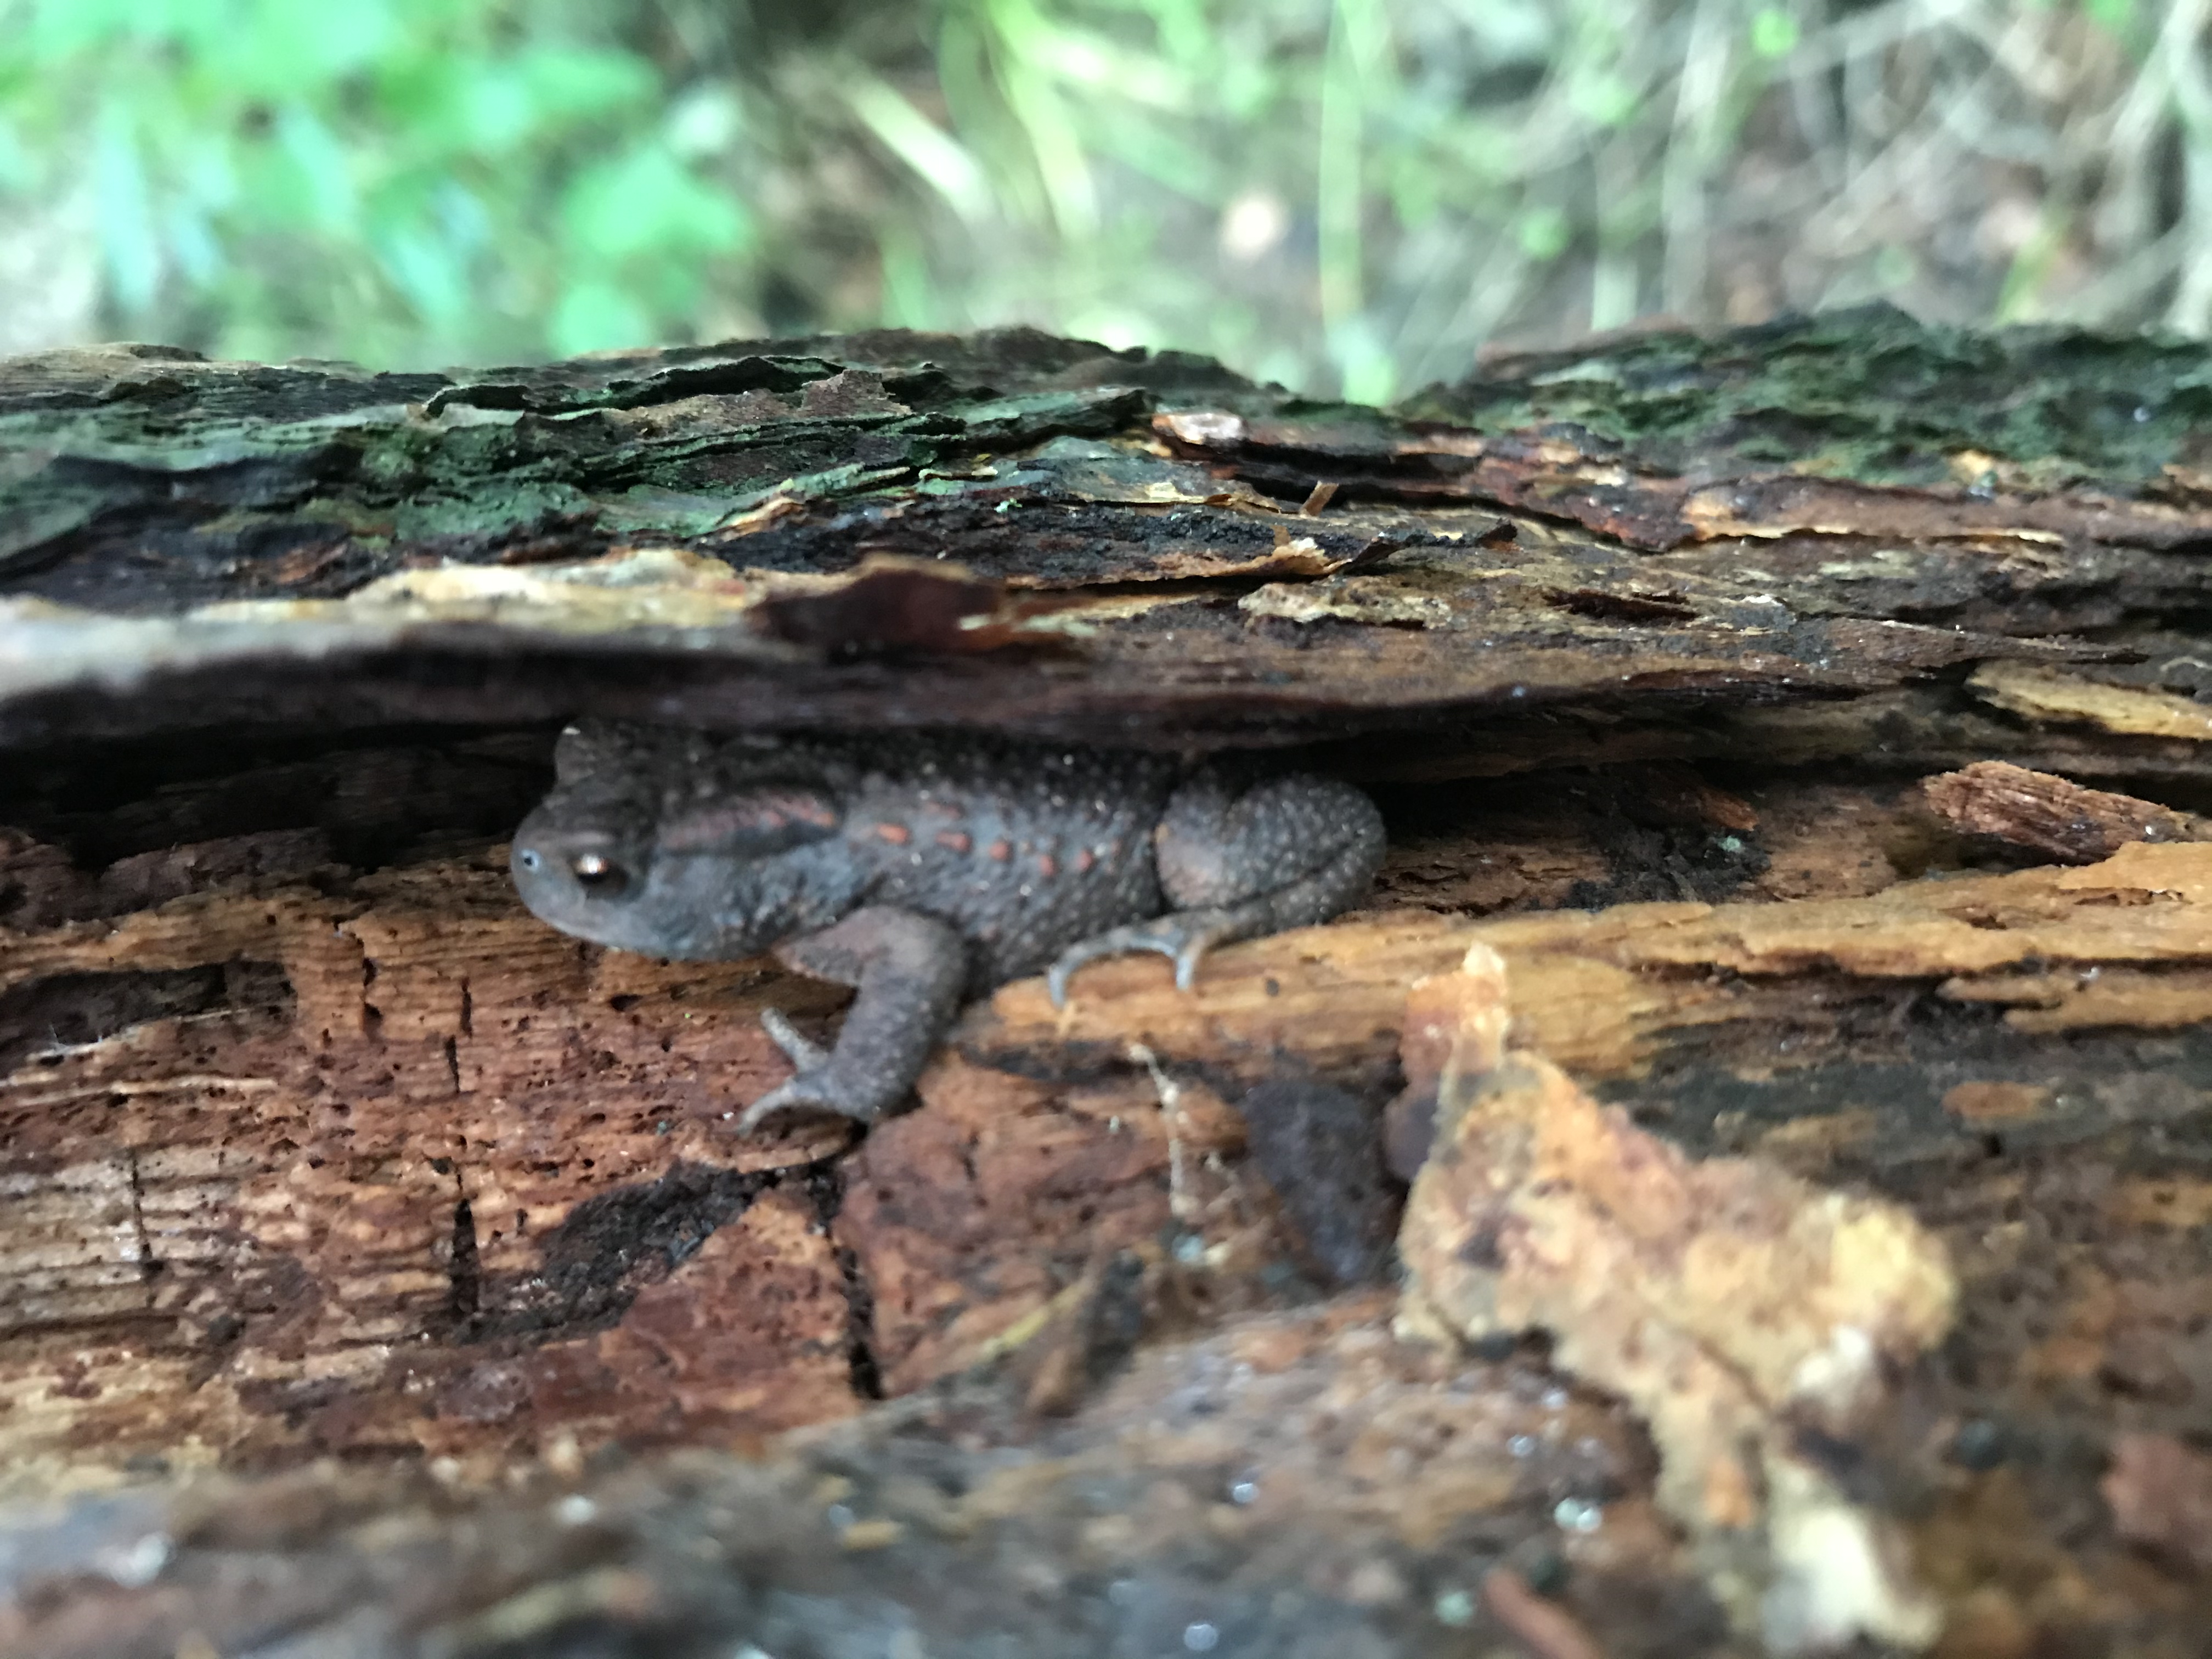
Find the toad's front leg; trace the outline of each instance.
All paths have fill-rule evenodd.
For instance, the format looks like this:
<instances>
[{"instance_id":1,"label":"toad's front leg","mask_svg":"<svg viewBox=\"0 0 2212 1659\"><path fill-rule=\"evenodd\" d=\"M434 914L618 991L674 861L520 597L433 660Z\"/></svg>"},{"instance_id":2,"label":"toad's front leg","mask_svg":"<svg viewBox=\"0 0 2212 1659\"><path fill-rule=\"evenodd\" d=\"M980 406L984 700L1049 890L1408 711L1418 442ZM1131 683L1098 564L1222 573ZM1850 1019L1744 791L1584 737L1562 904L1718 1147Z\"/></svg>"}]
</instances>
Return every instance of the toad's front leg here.
<instances>
[{"instance_id":1,"label":"toad's front leg","mask_svg":"<svg viewBox=\"0 0 2212 1659\"><path fill-rule=\"evenodd\" d=\"M826 929L791 940L775 952L780 960L803 973L858 988L834 1047L825 1049L805 1038L775 1010L763 1015L763 1025L798 1068L793 1077L751 1104L738 1120L738 1131L749 1133L769 1115L788 1109L812 1108L870 1122L906 1095L957 1011L969 975L968 947L957 930L931 917L889 906L871 906L855 911Z\"/></svg>"}]
</instances>

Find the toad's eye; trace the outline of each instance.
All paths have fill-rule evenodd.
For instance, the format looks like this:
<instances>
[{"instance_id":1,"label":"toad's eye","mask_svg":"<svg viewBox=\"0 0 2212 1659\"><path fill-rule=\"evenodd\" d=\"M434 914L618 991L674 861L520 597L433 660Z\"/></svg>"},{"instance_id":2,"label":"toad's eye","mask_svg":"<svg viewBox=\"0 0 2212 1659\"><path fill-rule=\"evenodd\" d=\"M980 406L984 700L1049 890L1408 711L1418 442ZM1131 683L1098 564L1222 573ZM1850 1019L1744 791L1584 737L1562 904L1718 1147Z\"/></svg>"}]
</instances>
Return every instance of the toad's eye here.
<instances>
[{"instance_id":1,"label":"toad's eye","mask_svg":"<svg viewBox=\"0 0 2212 1659\"><path fill-rule=\"evenodd\" d=\"M602 854L586 853L577 855L571 862L570 870L580 885L594 893L610 896L622 891L628 883L627 874L620 866Z\"/></svg>"}]
</instances>

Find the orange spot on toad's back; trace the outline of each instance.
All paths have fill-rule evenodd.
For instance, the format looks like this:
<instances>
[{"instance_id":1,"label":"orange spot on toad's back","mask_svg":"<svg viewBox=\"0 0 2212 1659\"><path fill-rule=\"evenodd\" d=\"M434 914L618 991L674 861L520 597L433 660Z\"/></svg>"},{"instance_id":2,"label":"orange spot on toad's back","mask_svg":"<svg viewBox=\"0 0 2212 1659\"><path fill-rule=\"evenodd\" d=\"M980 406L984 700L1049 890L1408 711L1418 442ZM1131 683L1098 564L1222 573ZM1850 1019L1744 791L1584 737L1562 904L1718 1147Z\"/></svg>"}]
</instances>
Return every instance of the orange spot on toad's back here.
<instances>
[{"instance_id":1,"label":"orange spot on toad's back","mask_svg":"<svg viewBox=\"0 0 2212 1659\"><path fill-rule=\"evenodd\" d=\"M1041 876L1049 878L1056 875L1058 868L1057 863L1053 854L1047 853L1038 855L1036 862Z\"/></svg>"},{"instance_id":2,"label":"orange spot on toad's back","mask_svg":"<svg viewBox=\"0 0 2212 1659\"><path fill-rule=\"evenodd\" d=\"M1088 872L1093 866L1096 860L1092 850L1086 848L1079 849L1074 857L1074 866L1078 873Z\"/></svg>"},{"instance_id":3,"label":"orange spot on toad's back","mask_svg":"<svg viewBox=\"0 0 2212 1659\"><path fill-rule=\"evenodd\" d=\"M1012 851L1010 843L1003 839L994 842L987 850L987 855L995 861L1006 862L1010 859Z\"/></svg>"},{"instance_id":4,"label":"orange spot on toad's back","mask_svg":"<svg viewBox=\"0 0 2212 1659\"><path fill-rule=\"evenodd\" d=\"M878 837L893 845L905 845L910 838L910 833L906 826L896 823L886 823L877 824L874 832Z\"/></svg>"},{"instance_id":5,"label":"orange spot on toad's back","mask_svg":"<svg viewBox=\"0 0 2212 1659\"><path fill-rule=\"evenodd\" d=\"M768 797L775 810L817 827L835 828L836 814L828 803L818 797L804 792L795 792Z\"/></svg>"},{"instance_id":6,"label":"orange spot on toad's back","mask_svg":"<svg viewBox=\"0 0 2212 1659\"><path fill-rule=\"evenodd\" d=\"M938 833L934 838L938 844L956 853L965 854L969 850L972 844L970 837L965 833L952 831L945 831Z\"/></svg>"}]
</instances>

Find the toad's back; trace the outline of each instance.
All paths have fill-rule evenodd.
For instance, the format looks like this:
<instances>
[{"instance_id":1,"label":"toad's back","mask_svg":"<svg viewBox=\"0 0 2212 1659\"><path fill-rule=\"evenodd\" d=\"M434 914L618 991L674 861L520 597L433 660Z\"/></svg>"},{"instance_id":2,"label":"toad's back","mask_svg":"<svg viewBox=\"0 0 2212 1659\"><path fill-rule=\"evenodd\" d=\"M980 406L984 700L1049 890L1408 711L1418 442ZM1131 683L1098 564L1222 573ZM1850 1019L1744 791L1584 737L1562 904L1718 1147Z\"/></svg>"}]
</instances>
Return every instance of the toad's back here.
<instances>
[{"instance_id":1,"label":"toad's back","mask_svg":"<svg viewBox=\"0 0 2212 1659\"><path fill-rule=\"evenodd\" d=\"M1164 906L1151 841L1181 769L1173 760L1144 754L921 740L847 746L837 756L853 768L843 781L842 850L866 875L862 902L893 904L939 917L957 927L975 947L975 985L987 986L1038 970L1066 946L1115 926L1157 915Z\"/></svg>"}]
</instances>

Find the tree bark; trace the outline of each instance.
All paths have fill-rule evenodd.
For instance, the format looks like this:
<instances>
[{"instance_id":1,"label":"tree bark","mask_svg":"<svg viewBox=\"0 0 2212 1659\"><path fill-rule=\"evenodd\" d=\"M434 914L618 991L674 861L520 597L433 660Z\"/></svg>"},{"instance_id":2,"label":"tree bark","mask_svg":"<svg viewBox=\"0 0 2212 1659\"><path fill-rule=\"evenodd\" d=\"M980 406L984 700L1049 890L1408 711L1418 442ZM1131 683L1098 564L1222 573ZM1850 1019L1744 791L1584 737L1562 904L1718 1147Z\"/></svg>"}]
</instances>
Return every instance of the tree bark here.
<instances>
[{"instance_id":1,"label":"tree bark","mask_svg":"<svg viewBox=\"0 0 2212 1659\"><path fill-rule=\"evenodd\" d=\"M629 1651L622 1643L767 1641L775 1586L899 1601L924 1639L1075 1652L1210 1623L1169 1558L1203 1533L1254 1600L1294 1583L1332 1651L1456 1652L1468 1632L1620 1654L1704 1652L1729 1638L1651 1499L1654 1457L1626 1415L1524 1351L1466 1358L1393 1340L1375 1273L1397 1212L1381 1144L1417 1159L1439 1068L1407 990L1486 945L1504 960L1516 1041L1691 1157L1745 1156L1904 1206L1948 1252L1960 1310L1911 1395L1918 1437L1861 1499L1899 1521L1957 1654L2191 1640L2208 1616L2191 1458L2212 1389L2212 1048L2209 646L2201 637L2212 501L2195 433L2201 349L2050 333L1960 335L1876 313L1496 362L1394 413L1306 404L1205 363L1012 333L752 343L453 377L216 363L132 347L0 362L0 1444L15 1497L154 1480L120 1510L77 1510L0 1578L11 1653L233 1651L284 1606L340 1653ZM844 994L759 963L658 963L556 935L514 902L501 842L546 783L554 731L584 713L729 727L967 726L1159 748L1272 747L1373 787L1393 844L1369 908L1332 926L1218 951L1185 996L1146 958L1088 968L1064 1012L1024 981L967 1012L904 1116L740 1141L725 1121L785 1073L758 1011L827 1030ZM1039 1484L973 1507L1013 1450L1066 1480L1127 1477L1083 1522ZM173 1496L158 1477L295 1469L325 1454L359 1468L285 1475L264 1531L240 1543L260 1486ZM1044 1561L1087 1620L1062 1648L1016 1612ZM781 1504L830 1528L808 1550L715 1518ZM1115 1449L1217 1373L1209 1426ZM1531 1455L1431 1467L1451 1434L1530 1438ZM929 1521L909 1488L923 1448L965 1496ZM616 1474L603 1449L769 1447L757 1465L665 1451ZM1222 1498L1251 1467L1305 1496L1279 1512ZM1322 1420L1358 1386L1386 1425L1358 1443ZM566 1531L499 1493L511 1475L534 1503L599 1505ZM1587 1498L1610 1518L1586 1534L1553 1510ZM927 1586L956 1571L980 1587L957 1607ZM392 1537L470 1538L434 1561ZM733 1577L682 1564L704 1535ZM991 1541L1030 1522L1025 1566ZM133 1538L170 1551L134 1582Z\"/></svg>"}]
</instances>

